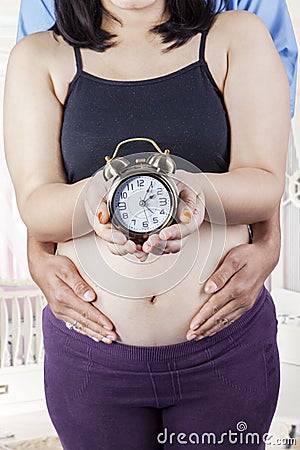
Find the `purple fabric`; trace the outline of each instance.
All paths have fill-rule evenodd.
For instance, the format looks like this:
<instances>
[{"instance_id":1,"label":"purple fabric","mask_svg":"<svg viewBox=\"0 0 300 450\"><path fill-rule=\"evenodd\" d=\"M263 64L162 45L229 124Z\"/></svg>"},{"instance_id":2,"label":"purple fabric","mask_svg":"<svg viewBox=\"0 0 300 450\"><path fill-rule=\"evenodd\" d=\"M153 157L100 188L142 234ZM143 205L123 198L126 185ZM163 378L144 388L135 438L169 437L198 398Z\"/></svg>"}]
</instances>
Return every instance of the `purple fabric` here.
<instances>
[{"instance_id":1,"label":"purple fabric","mask_svg":"<svg viewBox=\"0 0 300 450\"><path fill-rule=\"evenodd\" d=\"M45 390L49 413L65 450L145 450L168 449L264 449L262 435L268 431L276 406L279 387L279 361L276 341L277 325L274 303L267 289L263 287L253 307L232 324L214 335L201 340L157 347L143 347L114 343L110 345L95 342L89 338L66 328L64 322L57 319L47 305L43 311L43 322L45 353ZM232 433L236 433L237 442L233 443L234 437ZM247 433L255 433L247 436L249 442L245 443Z\"/></svg>"}]
</instances>

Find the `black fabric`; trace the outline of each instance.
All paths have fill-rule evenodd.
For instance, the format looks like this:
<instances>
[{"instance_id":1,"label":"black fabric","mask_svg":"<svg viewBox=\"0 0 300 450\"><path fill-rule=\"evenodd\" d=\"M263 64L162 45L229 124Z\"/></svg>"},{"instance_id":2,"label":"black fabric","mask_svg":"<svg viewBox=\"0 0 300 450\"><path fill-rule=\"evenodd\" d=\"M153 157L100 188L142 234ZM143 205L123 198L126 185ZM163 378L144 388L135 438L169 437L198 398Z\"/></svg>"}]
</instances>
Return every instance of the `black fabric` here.
<instances>
[{"instance_id":1,"label":"black fabric","mask_svg":"<svg viewBox=\"0 0 300 450\"><path fill-rule=\"evenodd\" d=\"M61 144L63 159L69 183L75 182L90 176L103 166L105 162L104 157L111 154L118 143L125 139L135 137L145 137L154 139L163 149L169 148L171 153L186 159L194 164L204 172L213 172L218 173L228 171L230 152L230 140L229 123L222 95L213 79L204 58L206 33L202 33L199 55L199 60L168 75L141 81L113 81L100 78L83 71L80 50L74 48L78 71L70 85L65 105L61 134ZM127 144L121 148L121 155L139 152L153 151L153 147L145 142Z\"/></svg>"}]
</instances>

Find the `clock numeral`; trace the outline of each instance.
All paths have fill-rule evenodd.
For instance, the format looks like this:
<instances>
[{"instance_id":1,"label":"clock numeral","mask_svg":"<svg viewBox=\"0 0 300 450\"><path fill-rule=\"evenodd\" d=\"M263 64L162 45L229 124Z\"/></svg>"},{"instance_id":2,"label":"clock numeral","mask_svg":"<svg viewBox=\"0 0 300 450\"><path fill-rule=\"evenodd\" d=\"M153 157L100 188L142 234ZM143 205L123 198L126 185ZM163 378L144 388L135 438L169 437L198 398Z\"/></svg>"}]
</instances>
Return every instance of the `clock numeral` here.
<instances>
[{"instance_id":1,"label":"clock numeral","mask_svg":"<svg viewBox=\"0 0 300 450\"><path fill-rule=\"evenodd\" d=\"M126 203L124 202L118 202L118 205L117 206L120 211L122 210L126 210Z\"/></svg>"},{"instance_id":2,"label":"clock numeral","mask_svg":"<svg viewBox=\"0 0 300 450\"><path fill-rule=\"evenodd\" d=\"M163 191L163 188L161 187L159 188L157 188L157 195L162 195Z\"/></svg>"},{"instance_id":3,"label":"clock numeral","mask_svg":"<svg viewBox=\"0 0 300 450\"><path fill-rule=\"evenodd\" d=\"M130 190L134 190L134 188L133 183L128 183L127 185L127 189Z\"/></svg>"},{"instance_id":4,"label":"clock numeral","mask_svg":"<svg viewBox=\"0 0 300 450\"><path fill-rule=\"evenodd\" d=\"M158 218L157 217L153 217L152 221L153 219L153 223L155 223L155 224L159 222Z\"/></svg>"},{"instance_id":5,"label":"clock numeral","mask_svg":"<svg viewBox=\"0 0 300 450\"><path fill-rule=\"evenodd\" d=\"M144 187L144 182L146 181L142 179L138 179L137 182L137 186L140 187Z\"/></svg>"},{"instance_id":6,"label":"clock numeral","mask_svg":"<svg viewBox=\"0 0 300 450\"><path fill-rule=\"evenodd\" d=\"M127 199L128 195L127 192L124 191L120 194L120 198L123 199Z\"/></svg>"},{"instance_id":7,"label":"clock numeral","mask_svg":"<svg viewBox=\"0 0 300 450\"><path fill-rule=\"evenodd\" d=\"M128 219L128 213L123 213L122 215L123 219Z\"/></svg>"},{"instance_id":8,"label":"clock numeral","mask_svg":"<svg viewBox=\"0 0 300 450\"><path fill-rule=\"evenodd\" d=\"M166 206L167 204L167 198L163 197L159 199L159 205L162 206Z\"/></svg>"},{"instance_id":9,"label":"clock numeral","mask_svg":"<svg viewBox=\"0 0 300 450\"><path fill-rule=\"evenodd\" d=\"M148 225L149 227L148 221L144 221L142 224L143 228L148 228Z\"/></svg>"},{"instance_id":10,"label":"clock numeral","mask_svg":"<svg viewBox=\"0 0 300 450\"><path fill-rule=\"evenodd\" d=\"M134 227L136 224L136 219L132 219L131 222L133 222Z\"/></svg>"},{"instance_id":11,"label":"clock numeral","mask_svg":"<svg viewBox=\"0 0 300 450\"><path fill-rule=\"evenodd\" d=\"M160 214L165 214L165 212L166 211L162 210L161 209Z\"/></svg>"}]
</instances>

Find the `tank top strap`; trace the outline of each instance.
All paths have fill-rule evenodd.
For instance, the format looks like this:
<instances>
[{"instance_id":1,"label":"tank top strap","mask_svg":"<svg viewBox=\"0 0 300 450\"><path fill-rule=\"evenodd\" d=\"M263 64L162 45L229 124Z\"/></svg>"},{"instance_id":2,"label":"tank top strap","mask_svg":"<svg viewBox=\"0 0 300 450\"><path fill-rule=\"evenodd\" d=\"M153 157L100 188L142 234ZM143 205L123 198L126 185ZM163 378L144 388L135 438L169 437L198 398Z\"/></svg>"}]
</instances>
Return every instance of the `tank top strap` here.
<instances>
[{"instance_id":1,"label":"tank top strap","mask_svg":"<svg viewBox=\"0 0 300 450\"><path fill-rule=\"evenodd\" d=\"M74 49L75 59L76 61L77 73L81 73L82 71L83 66L82 62L82 58L80 50L81 49L77 47L73 47Z\"/></svg>"},{"instance_id":2,"label":"tank top strap","mask_svg":"<svg viewBox=\"0 0 300 450\"><path fill-rule=\"evenodd\" d=\"M205 61L205 47L207 35L209 30L204 30L201 35L201 39L199 53L199 60L201 61Z\"/></svg>"}]
</instances>

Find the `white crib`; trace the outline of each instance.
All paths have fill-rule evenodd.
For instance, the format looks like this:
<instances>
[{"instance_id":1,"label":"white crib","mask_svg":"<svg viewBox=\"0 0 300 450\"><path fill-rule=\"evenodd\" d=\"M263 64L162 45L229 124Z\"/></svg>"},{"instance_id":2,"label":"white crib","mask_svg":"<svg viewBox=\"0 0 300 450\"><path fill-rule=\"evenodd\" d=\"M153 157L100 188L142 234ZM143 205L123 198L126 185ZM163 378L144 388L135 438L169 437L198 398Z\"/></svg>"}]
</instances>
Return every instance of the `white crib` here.
<instances>
[{"instance_id":1,"label":"white crib","mask_svg":"<svg viewBox=\"0 0 300 450\"><path fill-rule=\"evenodd\" d=\"M32 406L34 402L44 401L43 386L43 344L41 322L42 309L43 309L45 302L43 295L36 286L21 286L23 287L0 288L0 417L10 413L10 411L18 409L18 404L21 409L26 406Z\"/></svg>"}]
</instances>

